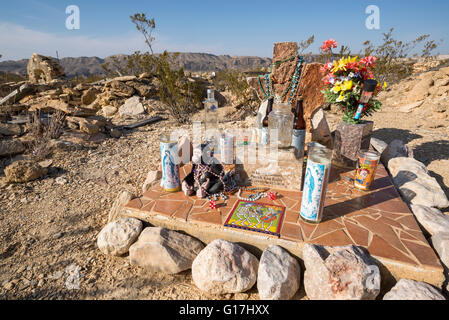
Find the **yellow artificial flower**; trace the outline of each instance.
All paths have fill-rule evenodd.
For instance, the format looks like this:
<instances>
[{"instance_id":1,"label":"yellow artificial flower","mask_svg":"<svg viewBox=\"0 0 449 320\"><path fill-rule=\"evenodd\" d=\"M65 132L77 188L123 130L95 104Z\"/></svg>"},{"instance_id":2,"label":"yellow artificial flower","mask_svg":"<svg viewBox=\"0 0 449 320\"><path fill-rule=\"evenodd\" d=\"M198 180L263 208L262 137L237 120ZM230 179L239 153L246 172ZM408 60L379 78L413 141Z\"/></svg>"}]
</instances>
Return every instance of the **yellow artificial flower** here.
<instances>
[{"instance_id":1,"label":"yellow artificial flower","mask_svg":"<svg viewBox=\"0 0 449 320\"><path fill-rule=\"evenodd\" d=\"M387 87L387 82L384 82L383 89L384 91Z\"/></svg>"},{"instance_id":2,"label":"yellow artificial flower","mask_svg":"<svg viewBox=\"0 0 449 320\"><path fill-rule=\"evenodd\" d=\"M348 91L352 89L353 85L353 81L351 80L346 80L348 81L344 81L343 86L342 84L341 90L346 91Z\"/></svg>"},{"instance_id":3,"label":"yellow artificial flower","mask_svg":"<svg viewBox=\"0 0 449 320\"><path fill-rule=\"evenodd\" d=\"M339 80L338 83L337 81L331 90L332 92L337 93L341 91L342 89L341 83Z\"/></svg>"},{"instance_id":4,"label":"yellow artificial flower","mask_svg":"<svg viewBox=\"0 0 449 320\"><path fill-rule=\"evenodd\" d=\"M335 73L339 71L347 71L346 66L348 63L355 62L356 62L358 58L357 56L352 58L351 57L343 58L342 58L336 62L333 69L332 68L332 73Z\"/></svg>"},{"instance_id":5,"label":"yellow artificial flower","mask_svg":"<svg viewBox=\"0 0 449 320\"><path fill-rule=\"evenodd\" d=\"M341 95L336 99L336 102L340 102L345 100L345 97L343 91L339 94Z\"/></svg>"}]
</instances>

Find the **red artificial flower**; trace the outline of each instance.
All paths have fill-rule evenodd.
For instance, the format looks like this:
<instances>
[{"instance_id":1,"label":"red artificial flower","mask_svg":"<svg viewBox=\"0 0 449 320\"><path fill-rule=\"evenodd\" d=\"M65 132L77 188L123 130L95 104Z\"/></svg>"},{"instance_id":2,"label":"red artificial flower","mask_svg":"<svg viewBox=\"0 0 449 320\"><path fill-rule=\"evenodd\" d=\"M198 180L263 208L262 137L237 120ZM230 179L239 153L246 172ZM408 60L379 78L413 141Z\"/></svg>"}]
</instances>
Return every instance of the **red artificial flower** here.
<instances>
[{"instance_id":1,"label":"red artificial flower","mask_svg":"<svg viewBox=\"0 0 449 320\"><path fill-rule=\"evenodd\" d=\"M360 68L360 63L357 61L353 61L355 62L351 62L346 65L346 68L349 70L351 70L356 73L360 71L359 66Z\"/></svg>"},{"instance_id":2,"label":"red artificial flower","mask_svg":"<svg viewBox=\"0 0 449 320\"><path fill-rule=\"evenodd\" d=\"M331 39L324 41L321 47L321 49L323 52L327 52L328 51L332 49L330 48L337 48L338 44L332 37Z\"/></svg>"},{"instance_id":3,"label":"red artificial flower","mask_svg":"<svg viewBox=\"0 0 449 320\"><path fill-rule=\"evenodd\" d=\"M365 65L367 67L371 68L375 66L375 62L377 61L377 57L372 56L368 56L360 60L360 63Z\"/></svg>"}]
</instances>

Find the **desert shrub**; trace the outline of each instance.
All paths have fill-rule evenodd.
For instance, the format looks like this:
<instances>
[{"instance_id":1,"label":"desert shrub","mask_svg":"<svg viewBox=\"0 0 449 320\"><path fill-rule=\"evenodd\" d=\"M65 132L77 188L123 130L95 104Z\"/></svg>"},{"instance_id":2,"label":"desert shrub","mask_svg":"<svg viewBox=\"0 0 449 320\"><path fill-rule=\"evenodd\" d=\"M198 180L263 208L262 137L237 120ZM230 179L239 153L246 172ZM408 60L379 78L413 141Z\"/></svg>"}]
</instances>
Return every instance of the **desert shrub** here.
<instances>
[{"instance_id":1,"label":"desert shrub","mask_svg":"<svg viewBox=\"0 0 449 320\"><path fill-rule=\"evenodd\" d=\"M35 111L30 116L30 121L26 125L26 129L31 137L32 137L32 141L30 147L33 156L37 159L42 159L46 157L50 154L51 150L50 144L50 140L59 138L62 135L65 124L66 113L59 111L52 114L50 118L43 121L39 111Z\"/></svg>"},{"instance_id":2,"label":"desert shrub","mask_svg":"<svg viewBox=\"0 0 449 320\"><path fill-rule=\"evenodd\" d=\"M385 82L392 83L399 81L410 76L413 72L413 66L415 62L412 58L421 57L424 61L434 59L432 53L436 50L440 43L432 40L428 34L420 36L411 41L401 41L393 38L393 34L394 28L391 28L388 33L383 33L383 37L382 41L379 45L375 45L369 40L363 43L363 48L361 54L368 56L372 55L377 57L376 68L374 71L375 76L381 83ZM416 49L422 44L421 52L417 54Z\"/></svg>"},{"instance_id":3,"label":"desert shrub","mask_svg":"<svg viewBox=\"0 0 449 320\"><path fill-rule=\"evenodd\" d=\"M147 18L145 13L137 13L130 17L136 28L144 37L145 42L149 49L148 53L137 51L128 56L117 56L111 57L111 61L102 66L105 71L111 76L138 75L146 72L154 75L160 81L159 92L159 97L163 103L167 106L167 110L178 122L183 123L188 122L191 114L202 106L203 90L200 81L186 77L183 68L178 66L175 60L178 54L165 51L161 54L154 54L152 46L154 39L152 33L156 26L154 18Z\"/></svg>"},{"instance_id":4,"label":"desert shrub","mask_svg":"<svg viewBox=\"0 0 449 320\"><path fill-rule=\"evenodd\" d=\"M237 70L231 69L222 70L217 72L213 80L213 85L217 90L222 91L229 90L232 94L238 98L244 98L246 94L245 93L249 86L246 80L244 73Z\"/></svg>"}]
</instances>

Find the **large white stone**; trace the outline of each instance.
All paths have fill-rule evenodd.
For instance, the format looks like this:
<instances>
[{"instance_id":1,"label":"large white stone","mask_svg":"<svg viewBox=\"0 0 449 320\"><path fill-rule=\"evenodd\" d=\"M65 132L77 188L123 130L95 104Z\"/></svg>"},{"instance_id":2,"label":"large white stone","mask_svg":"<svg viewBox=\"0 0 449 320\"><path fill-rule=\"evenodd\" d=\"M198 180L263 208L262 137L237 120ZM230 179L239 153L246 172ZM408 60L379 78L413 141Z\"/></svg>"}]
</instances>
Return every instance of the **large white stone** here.
<instances>
[{"instance_id":1,"label":"large white stone","mask_svg":"<svg viewBox=\"0 0 449 320\"><path fill-rule=\"evenodd\" d=\"M220 294L244 292L250 289L256 282L258 266L259 263L256 257L238 245L222 239L216 239L200 252L193 262L192 267L192 277L195 284L200 290L213 294Z\"/></svg>"},{"instance_id":2,"label":"large white stone","mask_svg":"<svg viewBox=\"0 0 449 320\"><path fill-rule=\"evenodd\" d=\"M428 207L420 205L411 205L411 209L419 223L423 226L426 231L428 231L432 236L440 232L444 233L449 231L449 215L444 214L439 210L435 208Z\"/></svg>"},{"instance_id":3,"label":"large white stone","mask_svg":"<svg viewBox=\"0 0 449 320\"><path fill-rule=\"evenodd\" d=\"M161 272L169 274L175 274L190 269L195 258L205 246L200 241L188 235L164 228L154 227L149 227L144 229L136 242L129 248L129 256L131 264L145 268L153 272Z\"/></svg>"},{"instance_id":4,"label":"large white stone","mask_svg":"<svg viewBox=\"0 0 449 320\"><path fill-rule=\"evenodd\" d=\"M422 205L430 207L445 208L449 206L449 201L441 187L435 179L429 175L427 169L424 164L412 158L404 157L397 157L388 161L388 168L393 178L394 183L406 200L412 204Z\"/></svg>"},{"instance_id":5,"label":"large white stone","mask_svg":"<svg viewBox=\"0 0 449 320\"><path fill-rule=\"evenodd\" d=\"M276 245L269 246L263 253L259 265L257 281L257 286L260 298L264 300L287 300L292 298L299 288L301 274L300 273L300 266L297 260L292 257L287 251Z\"/></svg>"},{"instance_id":6,"label":"large white stone","mask_svg":"<svg viewBox=\"0 0 449 320\"><path fill-rule=\"evenodd\" d=\"M309 299L314 300L374 300L380 292L380 273L378 267L373 263L368 255L361 251L361 249L353 245L341 247L327 247L310 244L306 244L303 249L303 258L305 266L304 283L306 293Z\"/></svg>"},{"instance_id":7,"label":"large white stone","mask_svg":"<svg viewBox=\"0 0 449 320\"><path fill-rule=\"evenodd\" d=\"M97 239L97 244L99 248L103 253L113 255L119 256L127 253L130 247L135 241L139 235L142 229L142 223L140 220L133 218L122 218L116 221L108 223L100 232Z\"/></svg>"},{"instance_id":8,"label":"large white stone","mask_svg":"<svg viewBox=\"0 0 449 320\"><path fill-rule=\"evenodd\" d=\"M125 103L119 108L119 112L121 116L127 115L130 116L134 116L142 114L145 112L143 105L140 101L140 97L137 96L133 96L125 101Z\"/></svg>"},{"instance_id":9,"label":"large white stone","mask_svg":"<svg viewBox=\"0 0 449 320\"><path fill-rule=\"evenodd\" d=\"M424 282L418 282L413 280L407 279L400 279L397 283L383 298L383 300L446 300L442 294L436 289L430 285Z\"/></svg>"},{"instance_id":10,"label":"large white stone","mask_svg":"<svg viewBox=\"0 0 449 320\"><path fill-rule=\"evenodd\" d=\"M431 241L435 250L438 254L443 264L448 268L449 268L449 229L445 232L436 233L436 234L432 236Z\"/></svg>"}]
</instances>

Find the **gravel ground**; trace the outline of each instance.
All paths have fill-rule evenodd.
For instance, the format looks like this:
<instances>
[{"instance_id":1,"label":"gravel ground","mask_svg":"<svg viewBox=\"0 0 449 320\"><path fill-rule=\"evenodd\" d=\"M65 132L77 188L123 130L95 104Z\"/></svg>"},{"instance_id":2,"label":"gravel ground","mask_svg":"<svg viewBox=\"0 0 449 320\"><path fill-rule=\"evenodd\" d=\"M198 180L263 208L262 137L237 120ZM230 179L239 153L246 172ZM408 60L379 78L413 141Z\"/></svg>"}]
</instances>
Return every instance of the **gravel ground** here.
<instances>
[{"instance_id":1,"label":"gravel ground","mask_svg":"<svg viewBox=\"0 0 449 320\"><path fill-rule=\"evenodd\" d=\"M42 179L24 184L8 185L2 182L3 172L0 179L0 299L259 299L255 288L245 294L230 294L222 296L209 296L199 291L193 284L190 271L175 275L153 274L143 269L131 266L126 257L112 257L103 255L96 247L96 236L107 221L108 212L118 193L125 189L137 195L141 194L141 187L149 170L157 169L159 162L159 134L179 126L168 120L127 132L119 139L108 139L96 146L60 151L53 155L49 174ZM387 108L373 116L375 131L374 136L388 142L396 138L402 139L415 148L415 157L426 164L449 196L449 153L448 120L430 120L425 117L400 116L391 108ZM70 268L79 268L79 288L67 272ZM340 119L338 115L328 112L328 119L332 130ZM251 120L244 122L228 122L225 127L246 126ZM295 295L295 299L306 299L303 289Z\"/></svg>"}]
</instances>

